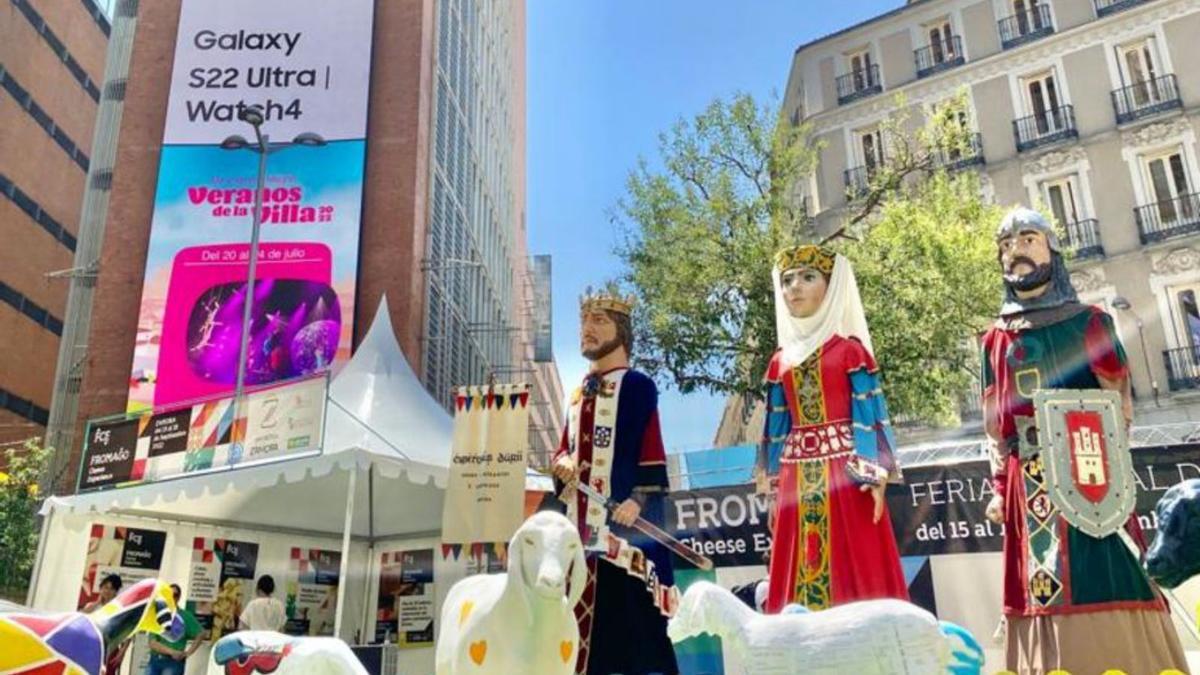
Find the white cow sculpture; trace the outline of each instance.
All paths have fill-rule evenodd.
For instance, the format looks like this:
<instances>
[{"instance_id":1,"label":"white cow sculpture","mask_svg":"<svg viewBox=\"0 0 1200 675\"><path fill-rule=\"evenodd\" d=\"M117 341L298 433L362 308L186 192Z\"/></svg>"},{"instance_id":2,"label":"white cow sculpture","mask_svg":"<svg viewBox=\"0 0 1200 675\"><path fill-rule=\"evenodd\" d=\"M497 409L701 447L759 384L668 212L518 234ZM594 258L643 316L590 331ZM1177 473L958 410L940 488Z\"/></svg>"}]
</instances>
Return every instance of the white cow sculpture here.
<instances>
[{"instance_id":1,"label":"white cow sculpture","mask_svg":"<svg viewBox=\"0 0 1200 675\"><path fill-rule=\"evenodd\" d=\"M269 631L243 631L228 635L218 640L212 651L212 659L221 672L231 675L253 675L257 673L268 673L272 675L369 675L367 671L347 645L339 639L328 637L296 637Z\"/></svg>"},{"instance_id":2,"label":"white cow sculpture","mask_svg":"<svg viewBox=\"0 0 1200 675\"><path fill-rule=\"evenodd\" d=\"M911 675L974 675L981 672L984 658L982 649L965 629L938 620L930 613L910 603L897 600L874 600L853 603L818 612L809 612L800 606L777 616L757 614L726 589L702 580L691 585L683 596L679 610L669 624L668 634L675 643L705 633L720 636L723 646L733 651L747 672L756 675L889 675L900 673Z\"/></svg>"},{"instance_id":3,"label":"white cow sculpture","mask_svg":"<svg viewBox=\"0 0 1200 675\"><path fill-rule=\"evenodd\" d=\"M509 543L507 573L471 576L460 581L451 588L442 609L441 630L436 650L436 675L512 675L518 673L536 673L540 675L567 675L574 672L579 635L573 611L586 585L586 563L577 530L568 519L558 513L540 512L525 520Z\"/></svg>"}]
</instances>

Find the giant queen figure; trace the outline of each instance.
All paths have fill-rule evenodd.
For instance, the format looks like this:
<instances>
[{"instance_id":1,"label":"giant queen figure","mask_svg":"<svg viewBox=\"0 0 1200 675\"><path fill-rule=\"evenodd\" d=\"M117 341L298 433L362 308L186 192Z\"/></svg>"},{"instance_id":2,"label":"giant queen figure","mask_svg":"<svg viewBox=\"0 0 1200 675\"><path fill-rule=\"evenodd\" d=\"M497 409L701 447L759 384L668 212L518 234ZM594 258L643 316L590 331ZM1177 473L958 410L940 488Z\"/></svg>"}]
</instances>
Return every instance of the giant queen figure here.
<instances>
[{"instance_id":1,"label":"giant queen figure","mask_svg":"<svg viewBox=\"0 0 1200 675\"><path fill-rule=\"evenodd\" d=\"M895 444L856 280L848 259L823 247L807 245L779 251L773 269L778 346L765 377L768 384L767 417L755 472L759 492L774 494L772 512L773 530L766 611L774 614L793 603L817 610L857 600L908 597L884 495L885 485L899 474L894 454Z\"/></svg>"},{"instance_id":2,"label":"giant queen figure","mask_svg":"<svg viewBox=\"0 0 1200 675\"><path fill-rule=\"evenodd\" d=\"M1096 538L1072 525L1048 495L1046 452L1036 425L1035 397L1039 391L1104 389L1120 392L1124 425L1132 418L1132 406L1126 357L1111 317L1099 308L1080 303L1071 284L1055 231L1038 212L1019 207L1006 216L997 232L998 260L1004 276L1005 296L998 321L983 337L982 371L984 420L992 451L993 497L987 516L1004 527L1004 610L1007 627L1007 668L1020 673L1045 673L1059 669L1075 673L1125 672L1156 673L1172 668L1186 671L1187 664L1163 598L1150 581L1120 532ZM1125 523L1130 544L1141 538L1135 517ZM1127 452L1127 448L1108 448L1112 451Z\"/></svg>"}]
</instances>

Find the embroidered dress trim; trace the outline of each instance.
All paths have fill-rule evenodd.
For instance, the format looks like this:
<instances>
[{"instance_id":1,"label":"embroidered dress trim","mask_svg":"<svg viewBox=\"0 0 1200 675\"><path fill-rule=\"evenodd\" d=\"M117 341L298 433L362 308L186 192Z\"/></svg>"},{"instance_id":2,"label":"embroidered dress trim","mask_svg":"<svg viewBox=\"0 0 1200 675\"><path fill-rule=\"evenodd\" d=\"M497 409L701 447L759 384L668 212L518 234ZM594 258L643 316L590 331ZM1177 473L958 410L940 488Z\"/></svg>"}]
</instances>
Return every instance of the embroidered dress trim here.
<instances>
[{"instance_id":1,"label":"embroidered dress trim","mask_svg":"<svg viewBox=\"0 0 1200 675\"><path fill-rule=\"evenodd\" d=\"M854 454L854 437L850 423L844 421L795 428L788 434L780 461L786 463L814 462Z\"/></svg>"},{"instance_id":2,"label":"embroidered dress trim","mask_svg":"<svg viewBox=\"0 0 1200 675\"><path fill-rule=\"evenodd\" d=\"M829 607L831 603L830 524L830 512L827 486L828 482L828 463L803 463L797 472L796 496L799 507L799 519L800 529L797 545L799 549L797 556L796 582L793 599L811 610L821 610Z\"/></svg>"},{"instance_id":3,"label":"embroidered dress trim","mask_svg":"<svg viewBox=\"0 0 1200 675\"><path fill-rule=\"evenodd\" d=\"M667 618L673 617L679 605L680 594L677 587L663 584L659 581L654 562L646 558L641 550L624 539L615 535L610 530L606 535L606 549L600 558L625 571L628 575L645 583L647 592L651 595L654 606Z\"/></svg>"},{"instance_id":4,"label":"embroidered dress trim","mask_svg":"<svg viewBox=\"0 0 1200 675\"><path fill-rule=\"evenodd\" d=\"M606 497L610 496L610 482L616 437L616 420L621 383L628 370L622 369L601 376L601 383L594 395L584 394L571 407L569 435L572 457L581 469L581 480L586 480L591 487ZM567 500L569 519L578 523L580 510L585 509L586 535L582 532L585 548L592 551L605 550L605 535L608 531L607 514L603 504L595 503L571 489L576 494ZM589 466L582 469L582 461L587 461Z\"/></svg>"}]
</instances>

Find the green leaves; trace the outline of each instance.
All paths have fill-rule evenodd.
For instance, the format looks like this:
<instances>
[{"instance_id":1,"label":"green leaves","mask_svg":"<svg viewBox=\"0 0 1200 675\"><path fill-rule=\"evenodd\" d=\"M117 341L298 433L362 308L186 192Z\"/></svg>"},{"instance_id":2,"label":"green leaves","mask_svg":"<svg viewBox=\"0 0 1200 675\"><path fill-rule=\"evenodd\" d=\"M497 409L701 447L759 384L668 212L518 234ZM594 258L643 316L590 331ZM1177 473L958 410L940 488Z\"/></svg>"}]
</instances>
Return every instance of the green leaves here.
<instances>
[{"instance_id":1,"label":"green leaves","mask_svg":"<svg viewBox=\"0 0 1200 675\"><path fill-rule=\"evenodd\" d=\"M40 447L30 439L22 449L11 448L4 452L4 468L0 473L0 598L8 597L23 603L36 554L38 534L37 513L42 498L38 491L38 482L48 465L53 450Z\"/></svg>"},{"instance_id":2,"label":"green leaves","mask_svg":"<svg viewBox=\"0 0 1200 675\"><path fill-rule=\"evenodd\" d=\"M629 176L626 196L618 206L626 234L617 252L626 265L625 280L638 296L636 357L639 366L682 390L761 396L761 379L776 343L770 264L775 251L787 244L821 240L796 191L815 170L820 153L807 125L794 126L745 94L714 102L691 120L681 120L660 137L660 171L642 162ZM991 233L1000 216L999 208L982 202L978 178L971 172L946 173L944 160L970 151L970 137L962 112L965 100L961 97L929 111L923 124L915 127L910 106L898 99L895 114L880 126L888 162L873 173L868 190L848 205L840 231L854 236L856 240L836 239L836 246L854 262L893 414L948 424L954 419L955 404L970 388L976 349L973 339L987 324L999 301L999 281Z\"/></svg>"}]
</instances>

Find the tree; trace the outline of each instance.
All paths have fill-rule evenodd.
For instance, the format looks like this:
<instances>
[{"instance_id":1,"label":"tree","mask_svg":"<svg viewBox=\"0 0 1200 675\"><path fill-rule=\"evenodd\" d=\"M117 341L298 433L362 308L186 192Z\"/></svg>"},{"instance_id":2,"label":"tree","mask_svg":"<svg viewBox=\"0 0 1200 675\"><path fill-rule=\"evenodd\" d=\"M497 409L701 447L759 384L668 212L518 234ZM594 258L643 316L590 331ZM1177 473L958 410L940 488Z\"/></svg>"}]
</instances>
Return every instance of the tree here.
<instances>
[{"instance_id":1,"label":"tree","mask_svg":"<svg viewBox=\"0 0 1200 675\"><path fill-rule=\"evenodd\" d=\"M822 238L793 190L816 169L820 151L808 124L794 125L746 94L715 101L692 120L682 120L660 138L661 170L652 170L644 160L630 175L626 198L618 205L626 236L616 252L626 265L625 281L638 297L637 358L640 367L682 390L761 396L761 376L776 346L773 295L769 271L774 252L786 244L827 241L854 261L894 413L946 422L969 380L973 337L984 326L998 302L1000 285L989 233L999 219L998 209L981 203L978 180L970 171L948 173L946 166L970 151L970 135L962 122L965 96L930 112L923 125L913 130L906 102L898 97L895 112L881 127L887 162L872 168L866 187L851 200L835 232Z\"/></svg>"},{"instance_id":2,"label":"tree","mask_svg":"<svg viewBox=\"0 0 1200 675\"><path fill-rule=\"evenodd\" d=\"M6 470L0 472L0 597L23 602L33 568L39 533L36 519L41 500L37 483L47 468L52 451L38 446L34 440L25 442L23 449L11 448L4 452Z\"/></svg>"}]
</instances>

